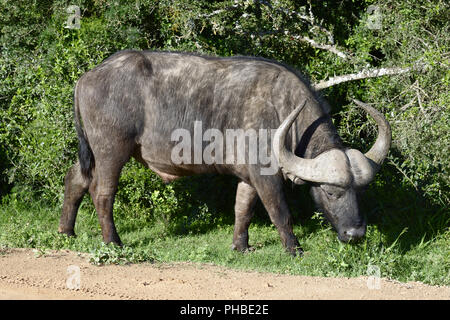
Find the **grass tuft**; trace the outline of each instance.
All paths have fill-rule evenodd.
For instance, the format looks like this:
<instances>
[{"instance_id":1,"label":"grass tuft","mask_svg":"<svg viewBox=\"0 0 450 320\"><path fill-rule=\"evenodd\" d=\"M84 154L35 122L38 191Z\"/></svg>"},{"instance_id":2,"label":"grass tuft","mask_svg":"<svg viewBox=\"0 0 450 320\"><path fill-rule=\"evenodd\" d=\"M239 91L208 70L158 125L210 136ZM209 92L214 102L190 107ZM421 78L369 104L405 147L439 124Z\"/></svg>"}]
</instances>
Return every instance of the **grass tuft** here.
<instances>
[{"instance_id":1,"label":"grass tuft","mask_svg":"<svg viewBox=\"0 0 450 320\"><path fill-rule=\"evenodd\" d=\"M205 223L205 217L213 214L203 207L204 214L198 216L199 221L189 221L194 229L187 228L186 219L177 220L183 227L160 222L121 206L116 209L116 226L125 246L106 245L102 242L101 233L96 214L88 198L84 200L79 212L75 232L77 237L69 237L57 233L60 213L60 208L37 199L32 199L16 194L4 198L0 210L0 254L14 247L36 248L37 253L47 250L64 249L90 253L90 262L97 265L108 264L122 264L148 262L173 262L188 261L214 264L244 270L314 276L353 277L370 275L370 268L377 267L382 277L403 281L419 281L434 285L450 285L450 231L441 218L430 215L427 220L431 226L416 223L427 218L418 216L418 211L408 212L415 215L400 224L398 216L389 215L393 209L383 208L376 217L370 217L366 236L363 241L355 244L344 244L339 241L336 234L319 214L309 216L294 216L297 221L294 230L305 252L302 257L292 257L283 250L277 230L259 212L249 229L250 243L256 250L246 253L231 251L233 226L229 219L213 218L214 223Z\"/></svg>"}]
</instances>

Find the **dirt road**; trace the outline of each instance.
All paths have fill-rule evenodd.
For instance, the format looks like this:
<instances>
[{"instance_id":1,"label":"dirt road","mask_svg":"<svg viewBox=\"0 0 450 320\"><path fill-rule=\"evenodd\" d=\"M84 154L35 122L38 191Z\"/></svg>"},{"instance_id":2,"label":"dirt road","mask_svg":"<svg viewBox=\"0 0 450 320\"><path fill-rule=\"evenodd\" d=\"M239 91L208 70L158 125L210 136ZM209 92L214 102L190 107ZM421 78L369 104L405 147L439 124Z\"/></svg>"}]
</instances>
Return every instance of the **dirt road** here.
<instances>
[{"instance_id":1,"label":"dirt road","mask_svg":"<svg viewBox=\"0 0 450 320\"><path fill-rule=\"evenodd\" d=\"M264 273L236 271L211 265L186 263L166 264L143 264L120 266L115 265L103 266L96 266L89 263L87 255L66 251L53 251L41 256L29 249L9 249L0 253L0 299L185 299L189 300L204 299L413 299L450 299L450 287L435 287L417 283L402 283L381 279L378 285L374 280L366 277L354 278L328 278L282 275Z\"/></svg>"}]
</instances>

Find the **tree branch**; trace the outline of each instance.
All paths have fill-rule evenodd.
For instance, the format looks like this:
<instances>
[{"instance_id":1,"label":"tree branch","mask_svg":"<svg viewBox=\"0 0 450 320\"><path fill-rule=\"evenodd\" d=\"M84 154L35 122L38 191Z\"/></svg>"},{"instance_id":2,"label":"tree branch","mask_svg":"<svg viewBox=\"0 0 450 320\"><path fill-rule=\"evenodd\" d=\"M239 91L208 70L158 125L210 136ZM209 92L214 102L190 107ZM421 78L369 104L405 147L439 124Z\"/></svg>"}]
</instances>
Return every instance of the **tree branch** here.
<instances>
[{"instance_id":1,"label":"tree branch","mask_svg":"<svg viewBox=\"0 0 450 320\"><path fill-rule=\"evenodd\" d=\"M236 3L235 4L230 6L223 9L220 9L212 11L212 12L199 15L199 17L205 18L209 18L215 15L221 14L221 13L233 10L238 8L240 4Z\"/></svg>"},{"instance_id":2,"label":"tree branch","mask_svg":"<svg viewBox=\"0 0 450 320\"><path fill-rule=\"evenodd\" d=\"M338 49L337 46L333 45L322 44L317 42L314 40L308 37L304 37L299 35L291 35L292 38L307 43L313 47L320 49L326 50L344 59L348 60L351 58L350 54L344 52Z\"/></svg>"},{"instance_id":3,"label":"tree branch","mask_svg":"<svg viewBox=\"0 0 450 320\"><path fill-rule=\"evenodd\" d=\"M311 3L312 2L308 1L309 9L309 15L303 14L294 10L287 9L283 7L274 8L268 1L260 0L254 0L261 4L265 5L269 8L276 11L286 14L290 16L295 16L301 20L302 20L310 24L312 27L310 31L317 29L326 34L330 43L334 45L334 37L332 33L321 25L320 23L317 23L315 18L312 12L312 8Z\"/></svg>"},{"instance_id":4,"label":"tree branch","mask_svg":"<svg viewBox=\"0 0 450 320\"><path fill-rule=\"evenodd\" d=\"M305 22L309 23L311 27L310 31L317 29L324 33L328 37L328 41L333 45L322 45L318 43L311 39L307 38L297 39L302 41L308 42L312 45L318 48L329 47L333 47L334 41L334 37L332 32L323 27L320 23L316 22L316 20L312 12L312 7L310 1L308 1L309 7L309 14L303 14L294 10L287 9L283 7L274 7L269 1L261 0L254 0L257 2L267 7L271 10L288 15L291 17L293 16ZM245 1L241 0L235 0L233 5L226 7L222 9L218 9L211 12L199 15L198 17L205 18L209 18L216 15L221 14L225 12L237 9L244 5ZM340 53L338 54L342 57L345 55ZM310 43L311 40L314 44Z\"/></svg>"},{"instance_id":5,"label":"tree branch","mask_svg":"<svg viewBox=\"0 0 450 320\"><path fill-rule=\"evenodd\" d=\"M344 82L369 78L378 77L386 75L395 75L402 74L408 72L412 70L412 68L405 68L396 67L392 68L385 68L364 70L358 73L350 74L339 76L333 77L327 80L320 81L319 83L313 84L313 88L317 90L321 90Z\"/></svg>"},{"instance_id":6,"label":"tree branch","mask_svg":"<svg viewBox=\"0 0 450 320\"><path fill-rule=\"evenodd\" d=\"M272 30L270 31L261 31L257 33L253 33L241 32L243 34L250 34L251 37L257 36L262 37L275 34L279 34L281 33L289 37L294 40L301 41L307 43L312 47L328 51L346 60L351 60L352 56L349 52L345 52L340 49L335 45L331 45L319 43L313 39L305 36L298 35L292 34L287 30Z\"/></svg>"}]
</instances>

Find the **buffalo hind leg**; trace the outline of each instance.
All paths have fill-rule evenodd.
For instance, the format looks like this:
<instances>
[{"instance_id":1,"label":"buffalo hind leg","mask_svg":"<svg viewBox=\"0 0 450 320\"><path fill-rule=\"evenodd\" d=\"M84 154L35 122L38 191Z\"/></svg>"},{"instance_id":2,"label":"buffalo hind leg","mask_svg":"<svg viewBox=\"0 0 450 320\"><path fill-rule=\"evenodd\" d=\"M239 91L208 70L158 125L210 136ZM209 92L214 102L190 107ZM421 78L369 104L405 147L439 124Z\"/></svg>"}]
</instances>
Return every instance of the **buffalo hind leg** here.
<instances>
[{"instance_id":1,"label":"buffalo hind leg","mask_svg":"<svg viewBox=\"0 0 450 320\"><path fill-rule=\"evenodd\" d=\"M233 240L232 249L240 251L245 251L250 249L248 242L248 228L250 224L251 219L253 215L253 209L257 199L257 192L252 186L242 181L238 183L237 189L235 207L235 222Z\"/></svg>"},{"instance_id":2,"label":"buffalo hind leg","mask_svg":"<svg viewBox=\"0 0 450 320\"><path fill-rule=\"evenodd\" d=\"M90 183L90 179L85 177L81 174L80 165L78 160L69 170L65 177L65 185L64 200L62 212L59 225L58 232L65 234L69 236L75 236L74 230L75 222L78 210L84 195L87 191Z\"/></svg>"},{"instance_id":3,"label":"buffalo hind leg","mask_svg":"<svg viewBox=\"0 0 450 320\"><path fill-rule=\"evenodd\" d=\"M117 192L118 183L121 170L126 161L115 159L108 159L108 161L98 162L102 165L96 167L89 189L90 194L95 206L102 232L103 240L106 244L111 243L122 245L114 223L113 214L113 206L116 192Z\"/></svg>"},{"instance_id":4,"label":"buffalo hind leg","mask_svg":"<svg viewBox=\"0 0 450 320\"><path fill-rule=\"evenodd\" d=\"M292 218L284 196L282 179L278 176L267 176L267 179L262 179L261 176L255 178L252 182L264 206L267 211L272 222L278 230L283 245L290 254L294 256L303 254L303 252L296 237L293 232L293 227Z\"/></svg>"}]
</instances>

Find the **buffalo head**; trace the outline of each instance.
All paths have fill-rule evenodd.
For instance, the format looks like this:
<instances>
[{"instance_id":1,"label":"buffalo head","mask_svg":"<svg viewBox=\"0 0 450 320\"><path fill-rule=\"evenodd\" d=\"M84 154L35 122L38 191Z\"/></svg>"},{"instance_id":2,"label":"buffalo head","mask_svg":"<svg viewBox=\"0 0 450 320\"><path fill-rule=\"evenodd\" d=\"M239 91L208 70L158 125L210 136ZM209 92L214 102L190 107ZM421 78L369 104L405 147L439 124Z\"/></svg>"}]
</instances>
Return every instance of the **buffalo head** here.
<instances>
[{"instance_id":1,"label":"buffalo head","mask_svg":"<svg viewBox=\"0 0 450 320\"><path fill-rule=\"evenodd\" d=\"M354 99L356 104L370 114L375 120L378 126L378 136L375 143L369 151L364 154L355 149L331 149L311 159L299 157L285 147L285 138L292 124L299 115L306 103L306 99L289 115L276 131L273 145L275 156L284 175L295 183L309 182L312 184L311 193L316 204L323 212L328 220L336 230L341 241L346 242L359 239L365 235L366 229L366 222L358 207L357 196L358 192L371 182L387 155L391 142L391 132L390 125L382 114L372 107Z\"/></svg>"}]
</instances>

